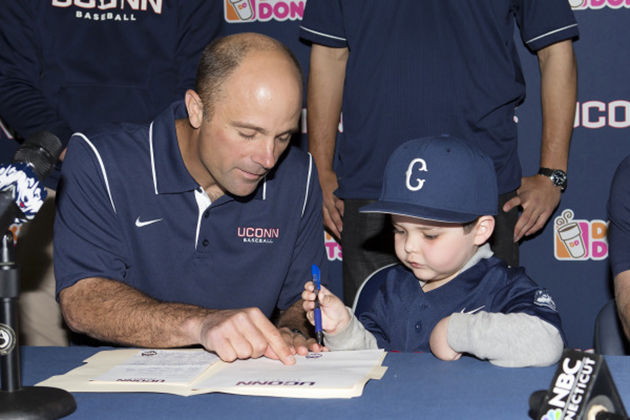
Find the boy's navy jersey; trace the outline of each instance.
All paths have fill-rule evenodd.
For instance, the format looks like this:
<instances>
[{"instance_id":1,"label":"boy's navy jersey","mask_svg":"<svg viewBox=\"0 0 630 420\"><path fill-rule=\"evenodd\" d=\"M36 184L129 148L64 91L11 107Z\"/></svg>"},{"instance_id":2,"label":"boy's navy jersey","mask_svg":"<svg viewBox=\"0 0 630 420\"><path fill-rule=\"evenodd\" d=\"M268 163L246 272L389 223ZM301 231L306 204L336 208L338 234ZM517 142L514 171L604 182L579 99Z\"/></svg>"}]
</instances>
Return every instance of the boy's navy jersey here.
<instances>
[{"instance_id":1,"label":"boy's navy jersey","mask_svg":"<svg viewBox=\"0 0 630 420\"><path fill-rule=\"evenodd\" d=\"M385 276L384 282L375 297L372 309L359 316L361 322L376 338L378 347L390 351L417 352L430 352L429 340L431 333L438 322L454 313L476 313L480 311L491 313L523 313L540 318L557 328L566 344L559 315L555 309L555 304L546 290L538 286L527 276L522 268L509 268L504 261L496 257L483 259L447 283L438 288L425 293L418 280L411 271L401 264L384 268L373 276Z\"/></svg>"},{"instance_id":2,"label":"boy's navy jersey","mask_svg":"<svg viewBox=\"0 0 630 420\"><path fill-rule=\"evenodd\" d=\"M567 0L390 0L386 1L346 0L308 0L300 32L302 38L328 47L349 48L343 97L343 130L336 145L336 171L339 183L338 197L352 199L377 199L381 191L382 173L388 158L399 145L410 139L447 133L471 141L494 161L497 172L499 195L515 190L520 186L521 170L518 154L515 109L525 98L525 82L514 38L515 22L520 30L522 40L532 52L559 41L578 37L578 27Z\"/></svg>"},{"instance_id":3,"label":"boy's navy jersey","mask_svg":"<svg viewBox=\"0 0 630 420\"><path fill-rule=\"evenodd\" d=\"M188 303L214 309L258 307L269 317L276 306L283 310L299 299L305 282L309 280L312 264L318 264L326 277L324 237L321 214L322 199L316 169L311 156L293 147L289 148L253 194L247 197L234 197L227 194L212 202L187 170L181 156L175 131L175 119L187 117L184 101L180 101L163 113L150 125L125 125L115 131L105 131L95 135L74 135L67 150L57 201L57 214L54 231L55 270L58 292L84 278L100 277L123 282L161 301Z\"/></svg>"}]
</instances>

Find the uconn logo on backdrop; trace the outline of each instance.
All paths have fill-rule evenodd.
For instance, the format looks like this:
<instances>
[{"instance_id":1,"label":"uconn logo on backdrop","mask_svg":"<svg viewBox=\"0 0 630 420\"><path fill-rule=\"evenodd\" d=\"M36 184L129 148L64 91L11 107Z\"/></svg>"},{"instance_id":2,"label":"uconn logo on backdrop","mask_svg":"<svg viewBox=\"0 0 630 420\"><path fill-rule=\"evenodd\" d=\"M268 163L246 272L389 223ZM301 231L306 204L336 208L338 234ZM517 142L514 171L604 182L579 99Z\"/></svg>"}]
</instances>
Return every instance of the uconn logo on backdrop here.
<instances>
[{"instance_id":1,"label":"uconn logo on backdrop","mask_svg":"<svg viewBox=\"0 0 630 420\"><path fill-rule=\"evenodd\" d=\"M574 124L574 128L581 127L592 129L596 129L605 127L620 128L625 128L630 127L630 101L624 100L616 100L608 102L597 101L578 102L576 104L576 110Z\"/></svg>"},{"instance_id":2,"label":"uconn logo on backdrop","mask_svg":"<svg viewBox=\"0 0 630 420\"><path fill-rule=\"evenodd\" d=\"M570 4L573 10L594 9L601 9L605 7L615 9L626 8L630 8L630 0L569 0L569 4Z\"/></svg>"},{"instance_id":3,"label":"uconn logo on backdrop","mask_svg":"<svg viewBox=\"0 0 630 420\"><path fill-rule=\"evenodd\" d=\"M235 23L259 21L264 22L274 20L278 21L295 20L301 20L303 16L306 0L224 0L224 10L225 20L230 23Z\"/></svg>"}]
</instances>

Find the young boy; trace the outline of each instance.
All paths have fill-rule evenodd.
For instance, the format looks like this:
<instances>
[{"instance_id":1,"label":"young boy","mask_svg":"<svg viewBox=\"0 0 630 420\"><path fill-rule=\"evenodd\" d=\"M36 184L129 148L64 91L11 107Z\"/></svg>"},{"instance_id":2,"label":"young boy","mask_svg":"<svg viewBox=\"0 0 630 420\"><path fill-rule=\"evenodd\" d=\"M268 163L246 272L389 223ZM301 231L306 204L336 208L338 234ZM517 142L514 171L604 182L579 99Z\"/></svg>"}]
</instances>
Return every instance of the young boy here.
<instances>
[{"instance_id":1,"label":"young boy","mask_svg":"<svg viewBox=\"0 0 630 420\"><path fill-rule=\"evenodd\" d=\"M508 267L504 261L494 257L487 242L493 231L498 204L496 176L492 161L475 148L458 139L444 136L409 141L398 148L390 158L385 170L382 192L378 202L363 207L360 211L391 214L395 240L395 252L401 263L378 270L373 276L381 276L384 281L374 300L371 310L359 315L358 320L341 300L322 287L319 296L325 344L329 350L346 350L383 348L389 351L428 352L443 360L455 360L467 353L500 366L515 367L552 365L561 358L565 342L559 315L549 294L527 277L523 269ZM302 296L308 319L312 324L315 295L313 282L307 282Z\"/></svg>"}]
</instances>

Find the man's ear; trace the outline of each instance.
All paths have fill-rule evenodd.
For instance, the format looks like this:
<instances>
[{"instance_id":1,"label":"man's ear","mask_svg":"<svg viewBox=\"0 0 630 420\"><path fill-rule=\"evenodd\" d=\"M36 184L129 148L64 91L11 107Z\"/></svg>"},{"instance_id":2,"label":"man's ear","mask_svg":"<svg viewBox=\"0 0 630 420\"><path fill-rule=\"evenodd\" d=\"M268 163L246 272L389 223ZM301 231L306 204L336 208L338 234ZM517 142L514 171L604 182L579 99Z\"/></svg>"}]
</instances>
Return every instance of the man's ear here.
<instances>
[{"instance_id":1,"label":"man's ear","mask_svg":"<svg viewBox=\"0 0 630 420\"><path fill-rule=\"evenodd\" d=\"M203 104L198 94L193 90L188 89L185 94L185 102L188 113L188 118L190 123L193 128L197 129L201 126L204 117L204 113Z\"/></svg>"},{"instance_id":2,"label":"man's ear","mask_svg":"<svg viewBox=\"0 0 630 420\"><path fill-rule=\"evenodd\" d=\"M495 225L495 221L494 217L490 216L481 216L478 220L474 231L475 235L475 245L481 246L489 239L493 232Z\"/></svg>"}]
</instances>

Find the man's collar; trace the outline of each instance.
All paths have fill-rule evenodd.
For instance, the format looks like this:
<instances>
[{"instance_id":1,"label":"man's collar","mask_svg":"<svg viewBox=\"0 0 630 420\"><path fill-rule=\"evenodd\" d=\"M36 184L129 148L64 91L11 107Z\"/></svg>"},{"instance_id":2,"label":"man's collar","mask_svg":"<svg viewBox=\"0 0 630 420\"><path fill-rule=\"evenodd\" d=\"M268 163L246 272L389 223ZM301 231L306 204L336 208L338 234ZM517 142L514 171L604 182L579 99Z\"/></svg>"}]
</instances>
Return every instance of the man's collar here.
<instances>
[{"instance_id":1,"label":"man's collar","mask_svg":"<svg viewBox=\"0 0 630 420\"><path fill-rule=\"evenodd\" d=\"M184 101L182 100L174 103L156 118L152 123L150 128L149 137L151 160L155 193L175 193L194 190L198 185L185 166L179 146L175 120L188 117Z\"/></svg>"},{"instance_id":2,"label":"man's collar","mask_svg":"<svg viewBox=\"0 0 630 420\"><path fill-rule=\"evenodd\" d=\"M188 171L184 163L177 138L176 120L188 118L185 102L181 100L174 103L161 114L152 122L149 137L154 187L156 194L173 193L179 193L196 190L200 186ZM230 201L247 201L253 199L265 199L267 191L267 178L260 182L253 194L246 197L240 197L226 194L217 200L217 202Z\"/></svg>"}]
</instances>

